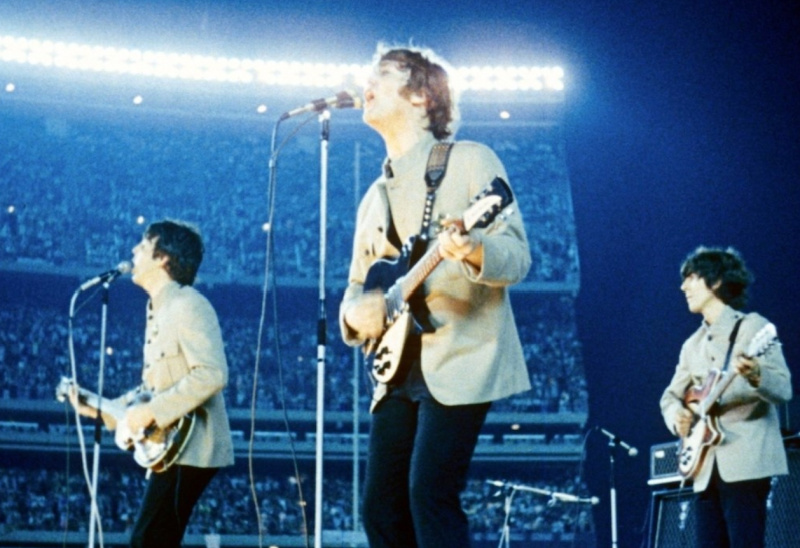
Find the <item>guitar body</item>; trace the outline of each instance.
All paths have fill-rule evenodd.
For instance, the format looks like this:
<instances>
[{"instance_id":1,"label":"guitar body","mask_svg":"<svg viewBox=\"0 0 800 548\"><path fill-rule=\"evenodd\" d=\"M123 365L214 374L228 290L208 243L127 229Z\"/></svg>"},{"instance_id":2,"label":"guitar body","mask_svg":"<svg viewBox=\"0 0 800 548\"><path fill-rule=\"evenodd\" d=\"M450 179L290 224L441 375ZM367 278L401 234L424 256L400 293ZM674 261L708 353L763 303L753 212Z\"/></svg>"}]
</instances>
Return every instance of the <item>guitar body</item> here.
<instances>
[{"instance_id":1,"label":"guitar body","mask_svg":"<svg viewBox=\"0 0 800 548\"><path fill-rule=\"evenodd\" d=\"M181 454L193 430L195 419L195 413L193 412L182 417L177 421L164 428L159 428L155 426L148 428L139 435L134 434L127 426L126 421L119 421L115 433L115 442L120 449L133 452L134 460L141 466L158 473L167 470L177 459ZM147 403L153 396L147 392L141 392L131 406Z\"/></svg>"},{"instance_id":2,"label":"guitar body","mask_svg":"<svg viewBox=\"0 0 800 548\"><path fill-rule=\"evenodd\" d=\"M402 359L406 339L413 329L413 323L410 311L406 310L393 322L380 338L375 340L374 345L369 348L366 360L373 378L379 382L386 384L402 382L408 372Z\"/></svg>"},{"instance_id":3,"label":"guitar body","mask_svg":"<svg viewBox=\"0 0 800 548\"><path fill-rule=\"evenodd\" d=\"M701 387L692 387L685 393L684 402L695 414L695 420L687 436L681 439L678 462L681 475L686 478L694 477L703 465L711 447L722 442L724 435L719 426L717 417L712 414L703 413L697 414L698 408L719 383L722 376L720 370L714 369L709 374Z\"/></svg>"},{"instance_id":4,"label":"guitar body","mask_svg":"<svg viewBox=\"0 0 800 548\"><path fill-rule=\"evenodd\" d=\"M114 439L117 446L122 450L132 452L137 464L154 472L162 472L168 469L182 453L193 430L195 422L195 413L191 412L172 424L164 428L153 426L137 433L131 431L124 419L127 408L105 398L101 398L86 390L78 388L78 399L89 406L109 414L114 417L117 422ZM60 401L65 401L74 382L67 378L63 378L56 389L56 398ZM141 392L129 406L141 405L151 400L152 396L149 392Z\"/></svg>"},{"instance_id":5,"label":"guitar body","mask_svg":"<svg viewBox=\"0 0 800 548\"><path fill-rule=\"evenodd\" d=\"M380 259L373 263L368 272L364 284L364 291L379 290L385 291L393 285L396 281L407 273L409 269L411 258L411 253L410 248L414 246L417 237L413 237L401 250L401 255L394 259L386 258Z\"/></svg>"},{"instance_id":6,"label":"guitar body","mask_svg":"<svg viewBox=\"0 0 800 548\"><path fill-rule=\"evenodd\" d=\"M414 255L419 254L417 239L413 238L401 249L401 255L395 259L384 258L377 261L371 266L364 283L364 292L378 290L387 294L387 327L379 338L368 341L365 347L367 367L375 380L385 384L402 382L408 372L403 366L402 357L406 339L413 330L422 331L426 330L423 326L424 320L418 321L412 312L409 302L392 297L391 289L397 281L407 274Z\"/></svg>"}]
</instances>

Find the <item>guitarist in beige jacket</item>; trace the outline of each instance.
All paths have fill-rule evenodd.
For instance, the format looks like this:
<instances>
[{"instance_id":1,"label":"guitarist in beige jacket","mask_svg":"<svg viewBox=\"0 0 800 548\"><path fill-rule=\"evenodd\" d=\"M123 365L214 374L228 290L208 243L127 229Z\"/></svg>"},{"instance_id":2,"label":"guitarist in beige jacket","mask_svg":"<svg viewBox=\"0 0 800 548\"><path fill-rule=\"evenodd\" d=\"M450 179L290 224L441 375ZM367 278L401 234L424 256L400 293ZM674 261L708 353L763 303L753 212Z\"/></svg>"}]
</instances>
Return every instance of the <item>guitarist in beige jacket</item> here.
<instances>
[{"instance_id":1,"label":"guitarist in beige jacket","mask_svg":"<svg viewBox=\"0 0 800 548\"><path fill-rule=\"evenodd\" d=\"M144 345L144 362L141 386L110 402L109 407L118 406L126 410L119 420L101 406L103 420L109 429L125 428L134 433L165 429L191 413L192 430L170 456L171 463L150 475L142 504L131 534L130 546L142 548L176 548L180 546L188 520L198 499L219 468L234 464L234 454L227 413L222 391L227 382L228 370L218 319L209 301L192 287L204 250L200 234L192 227L183 223L166 220L149 225L141 240L133 249L132 280L149 294ZM98 411L79 400L74 390L70 399L82 414L94 417ZM152 395L150 400L134 404L142 391ZM147 437L139 443L148 444Z\"/></svg>"},{"instance_id":2,"label":"guitarist in beige jacket","mask_svg":"<svg viewBox=\"0 0 800 548\"><path fill-rule=\"evenodd\" d=\"M416 319L426 324L424 331L410 334L402 352L403 373L384 384L376 384L363 503L364 525L371 548L465 548L470 545L467 520L458 497L465 486L471 457L491 402L531 388L507 289L526 277L532 258L516 202L484 227L464 233L450 228L436 235L432 223L425 249L438 246L443 261L434 268L416 294L422 298L412 305ZM365 92L364 121L383 138L387 153L383 174L367 191L359 207L348 284L340 310L340 324L345 342L354 346L382 336L388 308L383 294L394 280L370 290L364 286L370 272L383 258L400 256L400 245L420 233L427 196L426 170L432 148L451 135L455 111L444 64L427 50L379 48ZM453 145L444 177L438 185L430 217L435 220L443 213L458 218L470 205L470 200L496 178L508 180L502 163L487 146L462 140Z\"/></svg>"},{"instance_id":3,"label":"guitarist in beige jacket","mask_svg":"<svg viewBox=\"0 0 800 548\"><path fill-rule=\"evenodd\" d=\"M734 250L700 247L687 257L681 267L682 289L691 313L701 314L703 321L699 328L683 345L675 372L660 401L663 418L670 431L682 438L680 466L686 465L698 496L697 506L698 546L709 547L756 548L764 545L767 500L771 476L788 474L787 460L781 436L776 405L789 401L792 395L791 378L779 343L774 336L774 327L758 314L741 312L747 301L747 290L752 277L739 253ZM713 370L723 370L729 354L729 362L726 375L733 375L722 393L703 402L716 378ZM752 343L771 328L773 335L754 348ZM696 414L699 406L707 407L707 413ZM694 460L696 468L689 466Z\"/></svg>"}]
</instances>

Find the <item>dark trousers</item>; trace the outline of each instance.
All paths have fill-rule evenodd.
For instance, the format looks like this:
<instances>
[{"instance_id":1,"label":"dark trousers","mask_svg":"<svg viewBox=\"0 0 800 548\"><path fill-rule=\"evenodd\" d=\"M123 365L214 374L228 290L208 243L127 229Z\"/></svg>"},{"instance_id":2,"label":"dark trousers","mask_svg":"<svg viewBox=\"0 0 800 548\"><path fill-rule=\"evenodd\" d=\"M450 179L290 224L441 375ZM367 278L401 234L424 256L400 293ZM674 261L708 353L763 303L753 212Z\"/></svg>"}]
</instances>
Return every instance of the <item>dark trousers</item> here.
<instances>
[{"instance_id":1,"label":"dark trousers","mask_svg":"<svg viewBox=\"0 0 800 548\"><path fill-rule=\"evenodd\" d=\"M766 502L770 489L771 479L767 478L727 483L721 479L715 464L709 486L698 496L697 505L698 546L705 548L763 548L765 543L766 517Z\"/></svg>"},{"instance_id":2,"label":"dark trousers","mask_svg":"<svg viewBox=\"0 0 800 548\"><path fill-rule=\"evenodd\" d=\"M446 407L429 397L413 401L407 398L389 396L375 411L372 420L363 502L364 525L371 548L465 548L469 546L468 522L460 503L460 493L465 489L469 466L479 434L491 403Z\"/></svg>"},{"instance_id":3,"label":"dark trousers","mask_svg":"<svg viewBox=\"0 0 800 548\"><path fill-rule=\"evenodd\" d=\"M180 547L185 530L194 507L205 488L217 472L219 468L201 468L179 465L175 465L160 473L154 473L150 476L139 513L132 530L130 544L131 548L176 548Z\"/></svg>"}]
</instances>

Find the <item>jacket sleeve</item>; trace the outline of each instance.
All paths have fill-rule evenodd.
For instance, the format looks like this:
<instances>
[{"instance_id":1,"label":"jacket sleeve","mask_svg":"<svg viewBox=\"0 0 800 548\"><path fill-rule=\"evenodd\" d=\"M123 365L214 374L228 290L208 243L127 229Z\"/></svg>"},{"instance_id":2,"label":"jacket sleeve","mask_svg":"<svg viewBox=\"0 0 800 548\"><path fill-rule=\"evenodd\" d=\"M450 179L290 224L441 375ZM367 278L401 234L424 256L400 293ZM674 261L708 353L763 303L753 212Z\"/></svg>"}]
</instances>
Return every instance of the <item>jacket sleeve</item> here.
<instances>
[{"instance_id":1,"label":"jacket sleeve","mask_svg":"<svg viewBox=\"0 0 800 548\"><path fill-rule=\"evenodd\" d=\"M755 313L750 313L742 326L742 332L731 361L731 367L735 366L736 354L752 352L757 355L753 357L760 370L760 384L754 388L746 379L740 378L734 382L724 396L725 402L745 402L760 399L773 404L780 404L789 401L792 397L791 375L784 357L780 341L776 338L768 341L762 352L756 352L751 343L759 332L769 323L765 318Z\"/></svg>"},{"instance_id":2,"label":"jacket sleeve","mask_svg":"<svg viewBox=\"0 0 800 548\"><path fill-rule=\"evenodd\" d=\"M520 206L514 195L513 200L486 228L477 228L471 231L471 235L480 240L483 247L483 260L480 270L463 261L461 267L465 275L473 282L495 287L503 287L515 284L523 280L527 275L531 265L531 257ZM463 142L454 148L451 162L456 166L460 176L470 179L469 190L472 198L481 191L498 176L510 185L506 171L501 161L491 149L478 143Z\"/></svg>"},{"instance_id":3,"label":"jacket sleeve","mask_svg":"<svg viewBox=\"0 0 800 548\"><path fill-rule=\"evenodd\" d=\"M376 181L367 191L358 208L351 261L349 270L348 283L339 310L339 321L342 338L345 343L350 346L358 346L365 341L344 322L344 313L362 294L365 281L370 268L374 262L380 258L399 255L399 250L390 244L386 236L390 217L382 181Z\"/></svg>"},{"instance_id":4,"label":"jacket sleeve","mask_svg":"<svg viewBox=\"0 0 800 548\"><path fill-rule=\"evenodd\" d=\"M675 369L671 380L669 384L662 394L660 401L660 405L662 416L666 426L671 433L676 436L678 435L675 428L676 416L685 406L683 402L686 391L692 383L692 377L686 364L685 354L687 351L685 342L680 353L679 361Z\"/></svg>"}]
</instances>

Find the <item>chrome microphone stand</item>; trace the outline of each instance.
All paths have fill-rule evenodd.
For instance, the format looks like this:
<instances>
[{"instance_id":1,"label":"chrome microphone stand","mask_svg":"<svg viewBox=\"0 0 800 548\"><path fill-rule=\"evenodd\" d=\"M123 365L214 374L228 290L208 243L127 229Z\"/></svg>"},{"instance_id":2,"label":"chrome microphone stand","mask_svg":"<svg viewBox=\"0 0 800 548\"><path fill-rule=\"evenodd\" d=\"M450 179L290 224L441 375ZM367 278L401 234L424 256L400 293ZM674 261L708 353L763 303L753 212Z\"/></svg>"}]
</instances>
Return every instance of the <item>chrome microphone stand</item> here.
<instances>
[{"instance_id":1,"label":"chrome microphone stand","mask_svg":"<svg viewBox=\"0 0 800 548\"><path fill-rule=\"evenodd\" d=\"M498 548L504 547L509 548L510 546L510 518L513 498L517 490L517 486L502 483L504 494L504 520L498 546ZM489 483L495 484L501 482L493 482L489 481Z\"/></svg>"},{"instance_id":2,"label":"chrome microphone stand","mask_svg":"<svg viewBox=\"0 0 800 548\"><path fill-rule=\"evenodd\" d=\"M514 496L517 491L526 491L545 496L547 496L550 500L547 505L552 505L559 501L564 502L588 504L595 505L599 503L599 497L580 497L576 495L527 486L525 485L493 480L486 480L487 483L503 488L505 494L504 509L505 513L504 522L498 548L510 548L510 516L512 507L511 503Z\"/></svg>"},{"instance_id":3,"label":"chrome microphone stand","mask_svg":"<svg viewBox=\"0 0 800 548\"><path fill-rule=\"evenodd\" d=\"M615 481L615 460L614 451L616 445L613 439L610 439L608 444L609 450L609 482L610 498L611 536L611 544L612 548L617 548L618 544L617 517L617 507Z\"/></svg>"},{"instance_id":4,"label":"chrome microphone stand","mask_svg":"<svg viewBox=\"0 0 800 548\"><path fill-rule=\"evenodd\" d=\"M90 517L88 547L93 548L95 544L95 534L98 534L100 545L103 545L101 521L97 501L100 453L101 449L102 421L102 402L104 383L105 355L105 347L107 328L107 314L110 283L113 278L105 280L102 284L103 290L101 313L100 348L99 356L97 389L98 401L96 418L94 420L92 473L89 479L87 470L87 478L90 482ZM72 330L72 324L75 312L75 305L77 298L84 289L89 287L88 282L76 290L71 298L69 318L71 336ZM70 336L69 343L72 368L72 379L77 387L77 370L72 337ZM79 438L83 440L83 434L76 410L76 422Z\"/></svg>"},{"instance_id":5,"label":"chrome microphone stand","mask_svg":"<svg viewBox=\"0 0 800 548\"><path fill-rule=\"evenodd\" d=\"M618 548L617 516L617 507L615 481L615 449L618 445L627 450L629 456L634 457L638 454L638 450L621 440L614 434L601 427L594 427L608 438L609 456L609 478L610 500L611 532L611 544L612 548Z\"/></svg>"},{"instance_id":6,"label":"chrome microphone stand","mask_svg":"<svg viewBox=\"0 0 800 548\"><path fill-rule=\"evenodd\" d=\"M314 548L322 548L322 505L323 467L324 407L324 391L327 323L326 316L325 268L327 241L326 237L327 223L328 146L329 142L330 120L330 113L327 109L318 114L321 125L320 152L320 196L319 255L319 311L317 331L318 344L317 349L317 386L315 480Z\"/></svg>"}]
</instances>

